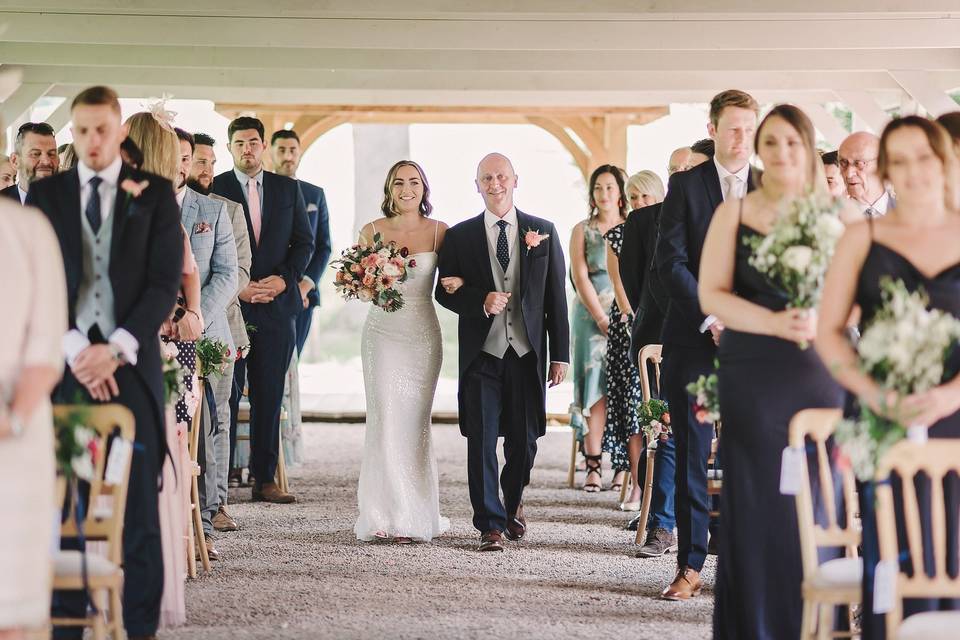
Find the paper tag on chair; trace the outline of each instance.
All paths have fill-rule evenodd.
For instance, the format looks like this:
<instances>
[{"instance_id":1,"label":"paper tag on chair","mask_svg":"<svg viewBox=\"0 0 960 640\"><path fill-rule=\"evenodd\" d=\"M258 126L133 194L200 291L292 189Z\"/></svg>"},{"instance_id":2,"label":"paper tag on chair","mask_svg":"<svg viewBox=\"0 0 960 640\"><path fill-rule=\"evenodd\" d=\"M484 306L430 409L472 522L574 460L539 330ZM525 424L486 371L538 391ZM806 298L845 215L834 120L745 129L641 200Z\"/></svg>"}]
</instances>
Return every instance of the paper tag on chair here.
<instances>
[{"instance_id":1,"label":"paper tag on chair","mask_svg":"<svg viewBox=\"0 0 960 640\"><path fill-rule=\"evenodd\" d=\"M795 495L799 494L801 485L802 469L804 450L788 446L783 449L780 482L780 493L784 495Z\"/></svg>"},{"instance_id":2,"label":"paper tag on chair","mask_svg":"<svg viewBox=\"0 0 960 640\"><path fill-rule=\"evenodd\" d=\"M887 613L893 609L896 595L896 583L898 568L896 561L880 561L876 566L874 578L873 611L878 614Z\"/></svg>"},{"instance_id":3,"label":"paper tag on chair","mask_svg":"<svg viewBox=\"0 0 960 640\"><path fill-rule=\"evenodd\" d=\"M123 475L132 454L133 446L130 441L120 438L115 438L112 443L105 471L104 478L105 484L113 486L121 483L123 479Z\"/></svg>"}]
</instances>

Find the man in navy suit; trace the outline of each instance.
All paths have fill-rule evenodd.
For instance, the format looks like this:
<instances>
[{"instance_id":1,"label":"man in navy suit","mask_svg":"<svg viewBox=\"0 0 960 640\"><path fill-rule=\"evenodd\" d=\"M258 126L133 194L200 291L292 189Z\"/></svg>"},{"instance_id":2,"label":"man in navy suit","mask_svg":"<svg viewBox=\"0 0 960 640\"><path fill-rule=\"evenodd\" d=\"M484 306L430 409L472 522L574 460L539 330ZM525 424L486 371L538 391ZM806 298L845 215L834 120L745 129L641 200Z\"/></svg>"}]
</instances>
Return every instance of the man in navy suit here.
<instances>
[{"instance_id":1,"label":"man in navy suit","mask_svg":"<svg viewBox=\"0 0 960 640\"><path fill-rule=\"evenodd\" d=\"M314 309L320 304L319 291L320 279L331 255L331 243L329 225L329 214L324 191L321 187L297 178L296 174L302 155L299 136L292 130L278 130L271 135L271 155L276 173L297 180L304 198L306 209L314 240L314 253L299 284L303 307L297 319L297 354L301 354L310 329Z\"/></svg>"},{"instance_id":2,"label":"man in navy suit","mask_svg":"<svg viewBox=\"0 0 960 640\"><path fill-rule=\"evenodd\" d=\"M468 479L474 526L481 532L479 551L503 551L502 536L518 541L527 534L522 497L529 480L537 449L537 439L545 433L545 380L553 387L564 380L569 360L569 330L567 319L564 257L554 223L518 211L512 202L517 177L509 160L501 154L489 154L478 165L476 184L486 206L484 213L449 228L439 255L439 278L435 296L441 304L459 315L459 411L461 432L467 439ZM454 292L446 290L441 280L449 275L462 278L466 283ZM498 480L497 436L503 436L505 464Z\"/></svg>"},{"instance_id":3,"label":"man in navy suit","mask_svg":"<svg viewBox=\"0 0 960 640\"><path fill-rule=\"evenodd\" d=\"M263 123L255 117L239 117L231 122L228 129L230 151L234 159L234 168L214 178L212 192L243 205L252 250L251 281L239 295L245 320L256 329L250 336L250 353L246 361L250 403L251 454L250 467L255 479L252 492L254 500L281 503L296 502L294 496L281 490L274 481L279 451L279 423L285 376L296 342L296 318L303 306L298 284L313 252L313 240L303 197L296 181L264 170L261 157L265 149Z\"/></svg>"},{"instance_id":4,"label":"man in navy suit","mask_svg":"<svg viewBox=\"0 0 960 640\"><path fill-rule=\"evenodd\" d=\"M659 237L656 250L656 266L669 298L669 304L662 332L663 358L661 386L670 408L676 449L676 514L678 533L678 572L673 582L661 594L665 600L685 600L697 595L701 588L700 574L708 552L710 500L707 491L707 465L714 433L712 425L698 422L694 416L692 398L685 389L688 384L712 372L716 349L723 326L716 318L703 316L698 299L697 280L705 236L715 210L727 198L739 198L752 188L749 162L759 109L757 102L745 92L729 90L716 95L711 102L708 131L715 144L715 158L687 171L673 174L662 206Z\"/></svg>"}]
</instances>

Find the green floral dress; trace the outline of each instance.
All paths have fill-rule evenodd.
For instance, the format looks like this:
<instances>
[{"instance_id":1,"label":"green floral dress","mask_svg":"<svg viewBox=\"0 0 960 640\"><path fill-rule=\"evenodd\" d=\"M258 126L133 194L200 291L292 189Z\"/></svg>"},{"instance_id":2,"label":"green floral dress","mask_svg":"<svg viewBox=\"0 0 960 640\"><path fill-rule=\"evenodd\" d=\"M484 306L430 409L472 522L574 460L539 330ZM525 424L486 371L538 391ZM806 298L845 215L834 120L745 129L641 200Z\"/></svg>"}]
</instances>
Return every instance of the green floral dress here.
<instances>
[{"instance_id":1,"label":"green floral dress","mask_svg":"<svg viewBox=\"0 0 960 640\"><path fill-rule=\"evenodd\" d=\"M607 338L603 335L589 312L577 296L572 306L570 323L572 357L573 401L570 407L571 425L581 441L587 429L585 418L589 413L589 408L607 393L606 358ZM603 309L609 309L614 299L614 291L607 271L606 240L593 221L584 223L584 245L585 257L591 283L596 291Z\"/></svg>"}]
</instances>

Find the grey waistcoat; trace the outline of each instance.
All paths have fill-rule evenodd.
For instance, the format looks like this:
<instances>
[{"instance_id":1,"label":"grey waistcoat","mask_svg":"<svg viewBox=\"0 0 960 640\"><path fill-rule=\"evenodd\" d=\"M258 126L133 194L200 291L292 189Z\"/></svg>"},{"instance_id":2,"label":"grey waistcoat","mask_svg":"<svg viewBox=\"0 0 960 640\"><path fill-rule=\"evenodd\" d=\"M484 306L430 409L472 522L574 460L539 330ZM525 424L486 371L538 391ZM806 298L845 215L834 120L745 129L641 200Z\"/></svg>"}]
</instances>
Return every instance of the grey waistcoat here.
<instances>
[{"instance_id":1,"label":"grey waistcoat","mask_svg":"<svg viewBox=\"0 0 960 640\"><path fill-rule=\"evenodd\" d=\"M533 349L529 342L522 315L520 295L514 288L519 285L519 240L520 234L518 229L511 252L511 258L505 274L496 257L495 247L491 247L487 236L488 253L496 291L513 293L503 312L493 317L493 322L483 346L483 351L498 358L502 358L510 345L521 358Z\"/></svg>"},{"instance_id":2,"label":"grey waistcoat","mask_svg":"<svg viewBox=\"0 0 960 640\"><path fill-rule=\"evenodd\" d=\"M94 324L98 325L104 338L108 338L116 327L113 292L109 274L110 254L113 231L113 221L110 217L103 221L98 234L94 234L85 215L81 214L83 278L79 286L76 316L76 326L85 336Z\"/></svg>"}]
</instances>

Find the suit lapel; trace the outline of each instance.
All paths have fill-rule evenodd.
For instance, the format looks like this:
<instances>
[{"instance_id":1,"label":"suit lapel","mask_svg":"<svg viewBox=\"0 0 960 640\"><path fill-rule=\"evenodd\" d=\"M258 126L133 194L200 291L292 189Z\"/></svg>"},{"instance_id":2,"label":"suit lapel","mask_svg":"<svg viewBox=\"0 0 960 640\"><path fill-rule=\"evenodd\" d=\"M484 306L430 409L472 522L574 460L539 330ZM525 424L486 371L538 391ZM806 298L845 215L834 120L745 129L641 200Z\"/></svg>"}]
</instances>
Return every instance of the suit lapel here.
<instances>
[{"instance_id":1,"label":"suit lapel","mask_svg":"<svg viewBox=\"0 0 960 640\"><path fill-rule=\"evenodd\" d=\"M270 228L269 218L274 208L272 205L276 185L273 179L273 174L263 170L262 195L261 218L261 241L263 241L265 235Z\"/></svg>"},{"instance_id":2,"label":"suit lapel","mask_svg":"<svg viewBox=\"0 0 960 640\"><path fill-rule=\"evenodd\" d=\"M249 239L252 254L256 254L257 248L257 244L254 238L253 228L251 223L248 205L243 192L243 188L236 176L236 172L232 169L224 175L225 192L223 196L240 204L243 212Z\"/></svg>"},{"instance_id":3,"label":"suit lapel","mask_svg":"<svg viewBox=\"0 0 960 640\"><path fill-rule=\"evenodd\" d=\"M193 237L193 230L199 214L199 204L195 193L192 189L187 188L185 194L181 214L181 222L189 238Z\"/></svg>"},{"instance_id":4,"label":"suit lapel","mask_svg":"<svg viewBox=\"0 0 960 640\"><path fill-rule=\"evenodd\" d=\"M704 163L705 168L701 175L707 191L709 202L711 215L723 201L722 190L720 184L719 175L714 160L711 159Z\"/></svg>"},{"instance_id":5,"label":"suit lapel","mask_svg":"<svg viewBox=\"0 0 960 640\"><path fill-rule=\"evenodd\" d=\"M524 240L524 235L528 229L533 229L532 222L526 214L517 209L517 248L519 261L518 266L519 291L521 300L525 292L526 282L526 276L528 268L528 257L529 251L525 245Z\"/></svg>"},{"instance_id":6,"label":"suit lapel","mask_svg":"<svg viewBox=\"0 0 960 640\"><path fill-rule=\"evenodd\" d=\"M478 217L474 218L475 229L471 233L477 239L472 243L476 252L476 259L480 265L480 271L484 274L488 291L495 291L495 282L488 244L487 233L485 222L485 214L481 213Z\"/></svg>"},{"instance_id":7,"label":"suit lapel","mask_svg":"<svg viewBox=\"0 0 960 640\"><path fill-rule=\"evenodd\" d=\"M116 258L123 243L123 236L129 216L137 205L133 203L133 196L125 191L122 186L124 180L131 178L133 171L128 165L122 164L118 178L113 211L111 215L112 219L113 234L110 254L112 264Z\"/></svg>"},{"instance_id":8,"label":"suit lapel","mask_svg":"<svg viewBox=\"0 0 960 640\"><path fill-rule=\"evenodd\" d=\"M65 177L63 189L58 192L62 203L59 212L60 218L59 222L64 232L64 240L63 245L67 276L71 291L75 292L82 277L82 223L81 218L84 214L81 208L79 177L77 169L73 167Z\"/></svg>"}]
</instances>

